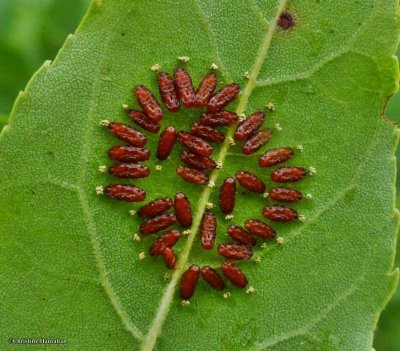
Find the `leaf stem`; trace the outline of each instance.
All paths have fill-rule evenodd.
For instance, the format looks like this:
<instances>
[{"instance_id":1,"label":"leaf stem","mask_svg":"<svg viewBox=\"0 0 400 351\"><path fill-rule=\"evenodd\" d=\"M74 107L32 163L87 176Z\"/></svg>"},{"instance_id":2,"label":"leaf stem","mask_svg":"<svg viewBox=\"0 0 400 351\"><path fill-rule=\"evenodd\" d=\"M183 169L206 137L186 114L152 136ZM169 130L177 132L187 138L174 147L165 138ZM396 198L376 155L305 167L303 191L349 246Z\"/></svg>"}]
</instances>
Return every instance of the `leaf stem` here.
<instances>
[{"instance_id":1,"label":"leaf stem","mask_svg":"<svg viewBox=\"0 0 400 351\"><path fill-rule=\"evenodd\" d=\"M178 283L186 267L189 255L195 238L199 229L202 217L204 213L213 188L207 186L203 192L198 202L198 206L194 218L191 232L181 253L180 259L162 298L161 303L157 311L156 315L148 332L144 339L141 349L143 351L149 351L153 350L169 310ZM249 79L239 99L238 105L236 109L236 114L241 114L246 110L249 99L256 85L256 80L267 55L277 24L279 18L286 6L288 0L280 0L278 6L276 14L267 30L262 43L257 54L255 62L250 74ZM229 128L224 142L218 155L217 162L223 164L228 152L230 145L229 141L232 137L238 125L234 125ZM210 182L216 182L220 174L221 169L215 169L210 177Z\"/></svg>"}]
</instances>

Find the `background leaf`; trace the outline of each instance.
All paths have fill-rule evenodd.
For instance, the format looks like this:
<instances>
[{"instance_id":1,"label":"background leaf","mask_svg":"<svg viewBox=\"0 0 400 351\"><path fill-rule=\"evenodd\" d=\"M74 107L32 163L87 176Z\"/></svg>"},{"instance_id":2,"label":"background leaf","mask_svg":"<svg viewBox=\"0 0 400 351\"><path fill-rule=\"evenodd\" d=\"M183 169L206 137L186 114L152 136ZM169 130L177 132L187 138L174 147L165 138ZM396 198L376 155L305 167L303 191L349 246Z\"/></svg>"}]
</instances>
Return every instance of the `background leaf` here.
<instances>
[{"instance_id":1,"label":"background leaf","mask_svg":"<svg viewBox=\"0 0 400 351\"><path fill-rule=\"evenodd\" d=\"M0 129L5 125L6 125L8 121L8 117L9 116L5 115L0 114Z\"/></svg>"},{"instance_id":2,"label":"background leaf","mask_svg":"<svg viewBox=\"0 0 400 351\"><path fill-rule=\"evenodd\" d=\"M155 329L154 319L166 287L163 263L154 260L138 261L138 253L148 248L151 238L134 245L130 238L139 223L126 215L129 206L94 197L94 186L112 181L96 173L99 164L109 163L104 152L116 141L97 126L104 115L127 121L119 107L126 102L133 104L129 94L133 85L143 83L155 89L155 78L148 68L157 62L170 72L176 64L176 56L187 55L192 58L188 67L197 84L212 62L218 63L225 82L237 81L251 93L246 110L249 114L272 100L278 108L267 124L280 123L284 129L275 136L270 146L303 144L306 151L292 162L317 167L317 176L298 185L315 196L313 202L299 204L298 209L307 216L307 223L276 227L286 243L258 253L263 260L259 266L250 262L242 264L256 290L251 296L231 288L232 298L226 301L202 283L189 309L181 309L177 296L172 299L158 342L158 349L264 348L283 349L347 349L354 344L365 350L369 347L377 315L395 285L395 275L390 275L396 223L392 203L394 165L390 157L397 138L393 136L393 127L380 118L385 99L395 90L396 62L390 57L396 46L398 28L395 2L328 4L301 2L289 6L296 16L296 29L290 32L276 32L253 91L243 77L262 57L256 52L265 36L265 21L270 22L277 11L275 2L200 3L132 5L128 2L105 2L97 1L77 34L70 37L55 63L44 65L16 104L11 124L1 136L0 198L5 210L0 222L0 232L4 233L2 262L5 292L2 336L38 333L68 338L73 349L137 349L142 336ZM202 190L180 182L173 173L179 157L176 152L163 166L162 189L152 161L153 177L137 183L147 189L150 199L185 189L195 204ZM250 216L257 216L266 200L246 194L239 197L235 217L235 223L241 223ZM230 151L219 180L234 173L238 164L247 169L255 169L255 158L243 159L237 146ZM187 111L165 118L165 122L186 128L199 113ZM213 254L204 254L195 242L189 262L219 264L220 260ZM226 227L219 215L219 241ZM179 249L181 258L186 248L182 242ZM244 107L246 101L242 96L238 108ZM216 203L217 196L215 192L210 198ZM154 150L154 136L150 142Z\"/></svg>"},{"instance_id":3,"label":"background leaf","mask_svg":"<svg viewBox=\"0 0 400 351\"><path fill-rule=\"evenodd\" d=\"M2 0L0 4L0 114L9 115L13 103L19 91L23 89L33 72L38 69L45 59L49 59L54 57L65 39L66 35L72 32L76 27L89 3L89 0L71 0L67 1L47 0ZM4 119L0 118L0 129Z\"/></svg>"}]
</instances>

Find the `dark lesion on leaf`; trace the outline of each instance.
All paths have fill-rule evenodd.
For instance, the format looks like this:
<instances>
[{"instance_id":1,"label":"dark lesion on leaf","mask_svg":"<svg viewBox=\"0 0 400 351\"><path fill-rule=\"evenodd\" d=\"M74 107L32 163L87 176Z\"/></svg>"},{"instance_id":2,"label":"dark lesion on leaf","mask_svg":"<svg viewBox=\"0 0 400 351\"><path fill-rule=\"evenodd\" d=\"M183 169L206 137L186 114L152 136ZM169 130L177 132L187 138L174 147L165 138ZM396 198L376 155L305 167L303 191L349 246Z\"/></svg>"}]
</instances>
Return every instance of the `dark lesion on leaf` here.
<instances>
[{"instance_id":1,"label":"dark lesion on leaf","mask_svg":"<svg viewBox=\"0 0 400 351\"><path fill-rule=\"evenodd\" d=\"M280 16L278 20L278 25L281 29L286 30L290 29L291 28L295 25L295 20L294 15L287 11L284 11Z\"/></svg>"}]
</instances>

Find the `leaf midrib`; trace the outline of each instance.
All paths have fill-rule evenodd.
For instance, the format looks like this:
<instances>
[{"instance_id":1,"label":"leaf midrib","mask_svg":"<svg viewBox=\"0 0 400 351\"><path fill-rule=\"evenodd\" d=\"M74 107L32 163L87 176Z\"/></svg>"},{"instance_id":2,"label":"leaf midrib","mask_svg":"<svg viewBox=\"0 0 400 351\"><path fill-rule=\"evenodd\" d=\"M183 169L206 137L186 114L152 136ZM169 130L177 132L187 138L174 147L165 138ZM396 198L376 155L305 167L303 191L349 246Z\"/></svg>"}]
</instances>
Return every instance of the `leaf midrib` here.
<instances>
[{"instance_id":1,"label":"leaf midrib","mask_svg":"<svg viewBox=\"0 0 400 351\"><path fill-rule=\"evenodd\" d=\"M96 234L96 225L92 214L89 207L89 199L83 190L78 187L77 194L84 214L87 222L87 226L95 260L100 276L100 282L115 311L120 318L125 328L136 340L143 340L143 335L139 328L134 324L122 305L117 294L114 290L108 277L108 273L103 258L99 240ZM89 140L88 136L93 132L93 120L96 120L97 110L97 106L94 97L97 96L101 86L102 79L101 74L93 83L91 91L91 102L89 105L87 123L86 123L84 140ZM111 34L109 34L104 44L103 55L97 68L100 74L107 63L108 53L111 49ZM89 153L89 143L84 143L80 164L87 164L87 156ZM87 171L87 167L81 167L82 171L78 174L77 183L84 184ZM91 9L89 9L87 16L89 16ZM77 32L78 34L80 29L78 26ZM113 33L112 29L109 33Z\"/></svg>"},{"instance_id":2,"label":"leaf midrib","mask_svg":"<svg viewBox=\"0 0 400 351\"><path fill-rule=\"evenodd\" d=\"M177 285L185 269L192 246L200 226L202 217L204 213L212 191L212 187L207 186L200 197L193 221L191 232L181 252L180 259L162 298L159 307L148 331L144 338L141 349L143 351L152 351L155 345L169 311ZM267 29L261 45L257 54L247 83L239 99L238 105L236 109L236 114L242 114L246 110L248 102L253 90L256 86L256 80L267 55L277 24L280 15L285 8L288 0L280 0L274 18ZM219 154L216 161L223 165L230 146L229 141L232 137L238 125L234 125L229 128ZM215 169L210 176L210 182L216 183L221 171L220 169Z\"/></svg>"}]
</instances>

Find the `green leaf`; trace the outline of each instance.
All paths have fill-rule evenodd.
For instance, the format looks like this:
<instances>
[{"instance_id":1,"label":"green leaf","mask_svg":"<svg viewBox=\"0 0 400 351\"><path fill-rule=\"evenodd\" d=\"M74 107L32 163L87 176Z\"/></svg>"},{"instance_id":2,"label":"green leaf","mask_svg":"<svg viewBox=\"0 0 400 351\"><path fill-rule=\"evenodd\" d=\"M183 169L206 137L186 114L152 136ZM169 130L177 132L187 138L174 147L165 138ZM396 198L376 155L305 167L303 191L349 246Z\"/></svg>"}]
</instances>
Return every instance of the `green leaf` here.
<instances>
[{"instance_id":1,"label":"green leaf","mask_svg":"<svg viewBox=\"0 0 400 351\"><path fill-rule=\"evenodd\" d=\"M397 285L397 290L388 305L387 305L380 318L374 341L374 346L377 351L397 351L400 344L400 335L398 332L400 329L400 287ZM398 92L389 102L386 112L387 116L398 124L400 121L400 95ZM397 243L397 255L395 265L400 266L400 240ZM397 174L397 206L398 208L400 203L399 178L399 174ZM396 154L397 160L397 164L399 164L400 150L398 147ZM400 57L400 51L398 48L397 57Z\"/></svg>"},{"instance_id":2,"label":"green leaf","mask_svg":"<svg viewBox=\"0 0 400 351\"><path fill-rule=\"evenodd\" d=\"M68 339L70 349L123 350L127 349L158 350L264 350L369 350L379 314L396 287L398 273L393 267L398 214L394 207L395 164L393 154L399 136L394 126L382 117L386 99L397 90L398 64L393 55L398 41L399 24L396 0L336 1L238 1L224 2L106 1L96 0L76 33L69 37L54 63L45 62L16 101L9 125L4 128L0 142L1 261L2 292L1 335L2 344L11 337L43 337ZM289 164L315 167L318 172L295 186L314 197L295 206L307 219L301 223L274 225L284 244L269 243L267 249L255 248L260 264L251 261L240 264L255 290L253 294L230 286L228 300L201 281L189 307L183 308L176 292L181 274L189 263L219 265L222 261L215 252L202 251L197 240L198 224L208 201L218 204L218 187L223 179L242 168L257 173L271 186L268 171L257 167L257 156L245 157L240 153L240 145L215 147L214 158L223 162L223 168L212 173L217 189L205 188L182 182L175 173L181 147L177 147L158 173L154 156L148 163L152 176L134 183L147 190L148 200L185 190L191 200L195 218L191 233L177 244L178 266L168 283L163 279L166 269L162 261L149 256L141 262L137 255L147 250L154 238L149 236L136 243L131 239L141 221L128 215L128 210L140 208L95 195L95 187L116 181L97 171L99 165L110 164L105 151L118 142L98 125L105 118L127 122L121 104L135 105L130 94L134 84L144 84L157 93L156 76L149 68L157 62L170 73L178 64L178 55L192 58L186 65L196 86L214 61L219 67L220 83L238 82L243 90L234 109L249 114L273 101L277 111L268 114L267 126L281 125L282 131L275 131L269 147L302 145L305 152L296 154ZM238 192L233 223L241 224L250 217L261 217L261 209L269 201L258 195ZM200 112L185 110L165 117L162 123L186 130ZM296 16L296 26L286 32L275 26L280 13L286 7ZM218 222L218 243L226 241L225 230L228 223L216 207ZM150 135L148 145L154 154L158 136ZM251 79L243 79L247 70Z\"/></svg>"}]
</instances>

